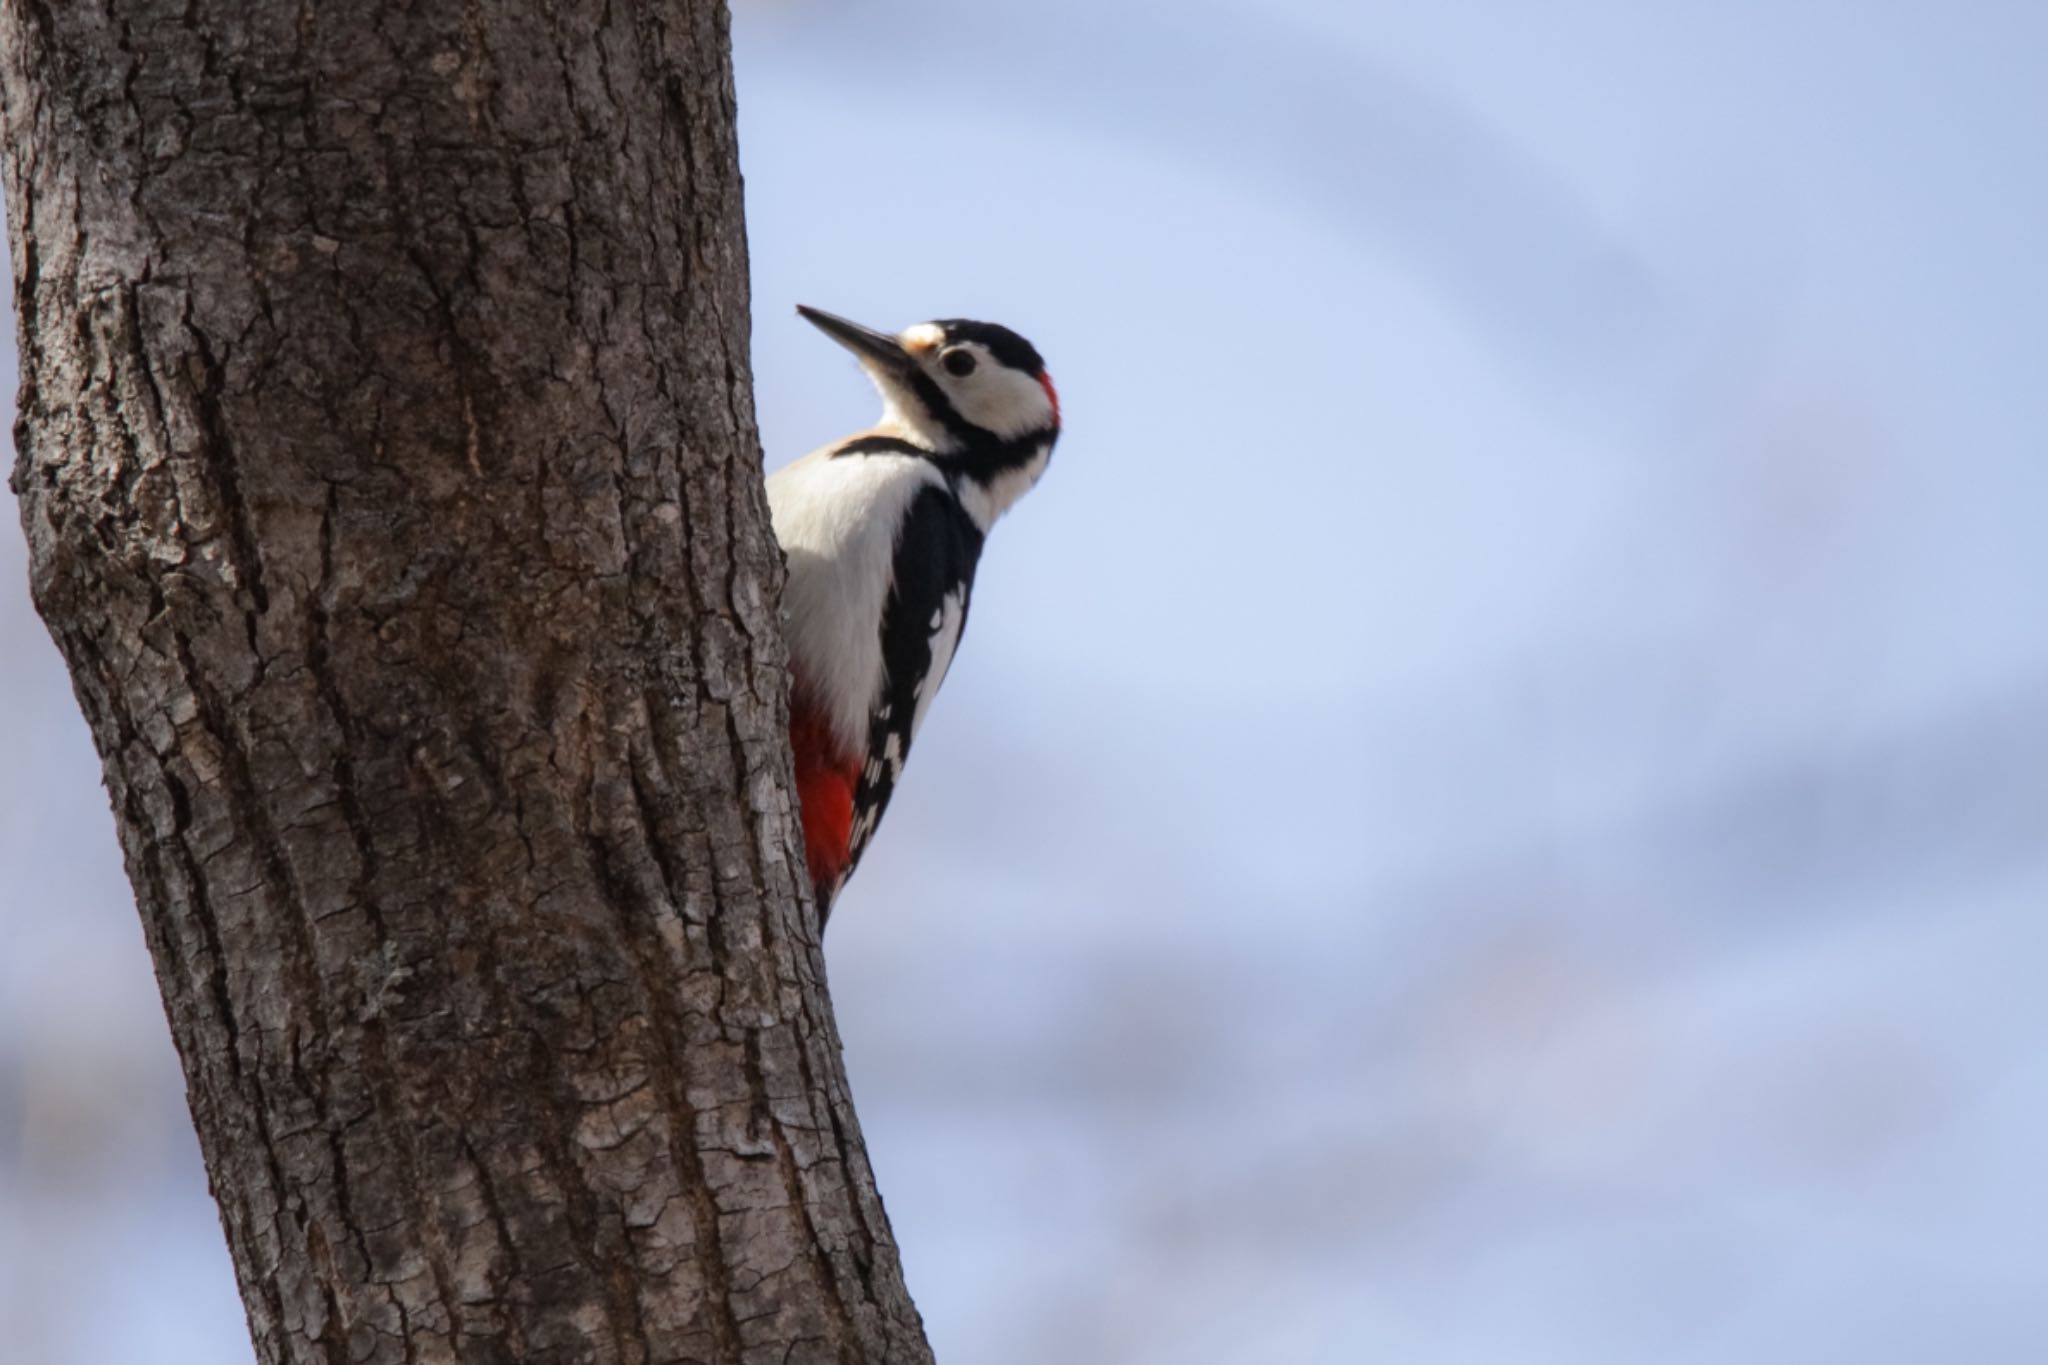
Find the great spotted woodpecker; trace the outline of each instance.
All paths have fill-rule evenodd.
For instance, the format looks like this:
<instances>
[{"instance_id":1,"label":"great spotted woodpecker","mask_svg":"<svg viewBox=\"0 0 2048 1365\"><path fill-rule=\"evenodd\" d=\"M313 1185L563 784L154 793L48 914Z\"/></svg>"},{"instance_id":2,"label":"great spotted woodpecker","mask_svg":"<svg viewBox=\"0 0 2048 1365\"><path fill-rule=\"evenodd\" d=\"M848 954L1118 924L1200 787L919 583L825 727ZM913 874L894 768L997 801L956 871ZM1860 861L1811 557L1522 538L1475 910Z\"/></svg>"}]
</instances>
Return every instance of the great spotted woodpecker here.
<instances>
[{"instance_id":1,"label":"great spotted woodpecker","mask_svg":"<svg viewBox=\"0 0 2048 1365\"><path fill-rule=\"evenodd\" d=\"M964 632L976 563L992 525L1043 473L1060 430L1059 398L1039 354L1024 338L999 325L958 319L923 323L893 336L802 306L798 313L854 353L880 392L884 408L878 423L786 466L766 480L773 526L789 562L783 609L792 661L791 736L807 854L822 921L872 836Z\"/></svg>"}]
</instances>

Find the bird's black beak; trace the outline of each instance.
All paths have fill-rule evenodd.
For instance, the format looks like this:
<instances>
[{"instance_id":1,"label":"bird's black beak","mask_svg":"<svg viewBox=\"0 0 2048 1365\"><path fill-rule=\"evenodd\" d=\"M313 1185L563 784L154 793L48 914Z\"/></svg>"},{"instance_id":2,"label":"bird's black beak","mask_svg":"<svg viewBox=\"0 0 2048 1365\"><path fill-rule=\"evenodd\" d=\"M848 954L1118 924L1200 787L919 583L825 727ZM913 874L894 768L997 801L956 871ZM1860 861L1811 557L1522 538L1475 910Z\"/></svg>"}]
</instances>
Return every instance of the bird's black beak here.
<instances>
[{"instance_id":1,"label":"bird's black beak","mask_svg":"<svg viewBox=\"0 0 2048 1365\"><path fill-rule=\"evenodd\" d=\"M915 360L892 335L860 325L832 314L800 304L796 310L803 317L881 373L894 377L906 377L916 366Z\"/></svg>"}]
</instances>

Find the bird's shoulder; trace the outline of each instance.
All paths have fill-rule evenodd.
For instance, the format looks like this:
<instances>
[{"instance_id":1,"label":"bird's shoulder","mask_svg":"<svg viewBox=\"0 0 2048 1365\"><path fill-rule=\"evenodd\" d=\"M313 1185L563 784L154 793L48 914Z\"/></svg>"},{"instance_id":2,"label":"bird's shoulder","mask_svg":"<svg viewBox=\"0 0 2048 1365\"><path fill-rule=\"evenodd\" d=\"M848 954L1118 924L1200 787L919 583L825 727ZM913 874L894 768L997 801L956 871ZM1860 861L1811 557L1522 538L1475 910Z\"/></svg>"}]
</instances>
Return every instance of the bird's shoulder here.
<instances>
[{"instance_id":1,"label":"bird's shoulder","mask_svg":"<svg viewBox=\"0 0 2048 1365\"><path fill-rule=\"evenodd\" d=\"M785 545L821 546L842 542L865 527L898 525L925 491L946 488L945 476L931 460L913 449L881 449L849 454L847 445L870 438L856 437L819 449L772 473L767 480L768 498L776 532Z\"/></svg>"}]
</instances>

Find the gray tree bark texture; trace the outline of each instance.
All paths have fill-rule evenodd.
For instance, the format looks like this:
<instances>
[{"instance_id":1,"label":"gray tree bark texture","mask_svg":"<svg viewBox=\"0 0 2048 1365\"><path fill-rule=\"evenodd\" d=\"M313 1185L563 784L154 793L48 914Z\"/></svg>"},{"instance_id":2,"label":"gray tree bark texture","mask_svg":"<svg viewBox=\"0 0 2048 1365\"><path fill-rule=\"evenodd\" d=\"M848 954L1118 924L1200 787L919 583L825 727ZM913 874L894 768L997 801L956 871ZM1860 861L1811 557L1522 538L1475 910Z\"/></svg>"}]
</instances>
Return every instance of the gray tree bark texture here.
<instances>
[{"instance_id":1,"label":"gray tree bark texture","mask_svg":"<svg viewBox=\"0 0 2048 1365\"><path fill-rule=\"evenodd\" d=\"M748 292L727 16L722 0L0 0L0 126L23 367L16 470L37 603L69 666L96 744L259 1359L265 1362L889 1362L930 1360L848 1101L790 797L778 554L765 515L748 359Z\"/></svg>"}]
</instances>

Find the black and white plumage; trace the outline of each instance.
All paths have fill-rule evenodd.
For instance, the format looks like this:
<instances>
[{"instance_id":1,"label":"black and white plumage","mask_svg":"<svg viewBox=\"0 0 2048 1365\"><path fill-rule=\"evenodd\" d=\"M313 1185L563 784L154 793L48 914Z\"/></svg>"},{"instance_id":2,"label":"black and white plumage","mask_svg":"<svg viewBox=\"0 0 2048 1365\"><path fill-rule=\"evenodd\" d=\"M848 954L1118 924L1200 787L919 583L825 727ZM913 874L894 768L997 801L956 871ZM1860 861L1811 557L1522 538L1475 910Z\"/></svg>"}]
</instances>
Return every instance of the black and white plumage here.
<instances>
[{"instance_id":1,"label":"black and white plumage","mask_svg":"<svg viewBox=\"0 0 2048 1365\"><path fill-rule=\"evenodd\" d=\"M810 308L799 313L854 353L881 393L885 410L874 427L805 456L766 481L774 528L789 561L784 606L792 663L792 737L810 870L824 915L872 836L965 631L975 569L991 526L1042 475L1061 427L1057 393L1035 348L1007 327L958 319L924 323L892 336Z\"/></svg>"}]
</instances>

